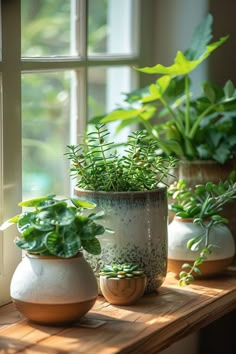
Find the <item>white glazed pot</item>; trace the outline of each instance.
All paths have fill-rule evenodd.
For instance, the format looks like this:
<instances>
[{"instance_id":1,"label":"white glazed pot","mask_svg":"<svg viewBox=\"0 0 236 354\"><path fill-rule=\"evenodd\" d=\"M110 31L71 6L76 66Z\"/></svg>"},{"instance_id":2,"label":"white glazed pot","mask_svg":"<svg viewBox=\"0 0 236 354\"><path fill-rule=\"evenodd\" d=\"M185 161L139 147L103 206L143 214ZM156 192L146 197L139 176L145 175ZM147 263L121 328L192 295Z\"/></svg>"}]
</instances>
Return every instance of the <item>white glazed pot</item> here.
<instances>
[{"instance_id":1,"label":"white glazed pot","mask_svg":"<svg viewBox=\"0 0 236 354\"><path fill-rule=\"evenodd\" d=\"M24 316L33 321L46 324L57 324L71 322L77 320L88 312L94 304L98 295L97 280L90 266L81 253L77 256L72 258L61 258L50 256L46 257L26 254L16 269L13 275L10 288L11 296L18 309Z\"/></svg>"},{"instance_id":2,"label":"white glazed pot","mask_svg":"<svg viewBox=\"0 0 236 354\"><path fill-rule=\"evenodd\" d=\"M103 268L105 264L120 263L132 263L139 264L144 271L147 277L146 293L154 291L158 289L164 281L167 270L167 216L168 212L167 203L167 192L165 187L154 191L134 192L96 192L77 189L75 191L76 196L82 199L94 202L97 206L96 212L103 210L105 214L100 223L114 230L113 234L107 232L99 236L99 239L103 250L99 256L93 256L88 254L84 254L99 279L99 271Z\"/></svg>"},{"instance_id":3,"label":"white glazed pot","mask_svg":"<svg viewBox=\"0 0 236 354\"><path fill-rule=\"evenodd\" d=\"M189 240L202 233L202 229L200 225L194 224L191 219L184 219L175 217L168 227L168 270L178 274L181 270L183 263L192 263L200 253L187 249L186 245ZM213 248L212 253L207 256L207 260L202 263L199 267L202 276L205 276L217 274L221 272L232 263L233 258L235 254L235 245L233 237L228 227L224 225L218 225L212 227L209 235L210 243L218 246L217 248ZM200 251L204 246L204 241L200 246Z\"/></svg>"}]
</instances>

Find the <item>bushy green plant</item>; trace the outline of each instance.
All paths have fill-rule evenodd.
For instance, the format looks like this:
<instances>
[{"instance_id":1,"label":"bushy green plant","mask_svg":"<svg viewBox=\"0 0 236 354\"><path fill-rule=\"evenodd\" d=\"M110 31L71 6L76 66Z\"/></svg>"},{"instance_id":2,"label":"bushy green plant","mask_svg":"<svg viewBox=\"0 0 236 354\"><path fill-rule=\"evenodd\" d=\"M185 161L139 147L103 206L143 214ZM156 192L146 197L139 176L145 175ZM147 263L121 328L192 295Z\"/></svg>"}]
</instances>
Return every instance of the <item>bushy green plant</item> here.
<instances>
[{"instance_id":1,"label":"bushy green plant","mask_svg":"<svg viewBox=\"0 0 236 354\"><path fill-rule=\"evenodd\" d=\"M167 179L176 163L175 159L171 157L165 158L157 155L158 145L156 141L152 139L148 139L145 131L139 131L132 133L129 137L124 149L124 153L118 153L115 144L109 140L109 133L107 129L104 125L97 125L94 131L87 133L84 140L81 144L68 146L69 152L65 153L71 162L70 172L73 177L77 179L77 187L85 189L99 191L140 191L157 189L161 183L167 184Z\"/></svg>"},{"instance_id":2,"label":"bushy green plant","mask_svg":"<svg viewBox=\"0 0 236 354\"><path fill-rule=\"evenodd\" d=\"M143 277L145 276L144 271L144 270L140 268L138 264L127 263L121 264L115 264L117 263L110 265L105 265L101 270L99 274L100 276L104 276L107 278L117 278L121 279L128 278Z\"/></svg>"},{"instance_id":3,"label":"bushy green plant","mask_svg":"<svg viewBox=\"0 0 236 354\"><path fill-rule=\"evenodd\" d=\"M97 224L95 220L101 218L102 214L98 214L92 213L88 216L83 213L83 209L93 209L97 205L76 199L63 199L61 200L55 199L55 195L51 195L45 197L32 199L27 201L20 202L19 206L30 208L30 211L26 211L10 219L1 226L2 229L15 223L20 233L15 240L16 245L23 250L32 254L52 256L67 258L75 256L83 249L90 253L95 255L100 254L101 250L100 242L96 236L104 233L105 229L102 225Z\"/></svg>"},{"instance_id":4,"label":"bushy green plant","mask_svg":"<svg viewBox=\"0 0 236 354\"><path fill-rule=\"evenodd\" d=\"M172 65L166 66L159 64L152 67L136 68L140 72L154 76L153 82L148 86L132 92L125 94L124 105L101 117L94 117L93 122L107 123L117 121L121 121L117 128L120 130L130 124L139 123L148 132L149 136L157 141L164 154L169 155L171 154L179 158L194 159L211 159L222 163L231 158L235 157L236 143L236 89L230 80L222 87L207 81L202 82L203 93L196 97L193 92L190 74L201 64L218 48L227 40L229 36L225 36L214 42L211 42L213 17L209 14L194 32L190 46L185 52L178 50Z\"/></svg>"},{"instance_id":5,"label":"bushy green plant","mask_svg":"<svg viewBox=\"0 0 236 354\"><path fill-rule=\"evenodd\" d=\"M168 188L168 194L173 198L173 203L169 205L170 210L174 212L177 217L184 218L189 218L193 220L193 222L201 226L202 232L188 241L186 247L191 250L199 254L192 265L186 263L182 265L183 270L179 274L180 279L179 282L180 285L189 285L194 279L194 273L201 274L199 267L217 245L212 244L210 238L210 231L213 226L229 223L227 219L221 215L222 210L224 205L236 199L236 188L235 177L236 173L234 170L226 181L221 181L217 184L210 182L204 184L198 185L193 188L187 187L186 182L183 180L176 182ZM202 242L204 242L204 247L201 248Z\"/></svg>"}]
</instances>

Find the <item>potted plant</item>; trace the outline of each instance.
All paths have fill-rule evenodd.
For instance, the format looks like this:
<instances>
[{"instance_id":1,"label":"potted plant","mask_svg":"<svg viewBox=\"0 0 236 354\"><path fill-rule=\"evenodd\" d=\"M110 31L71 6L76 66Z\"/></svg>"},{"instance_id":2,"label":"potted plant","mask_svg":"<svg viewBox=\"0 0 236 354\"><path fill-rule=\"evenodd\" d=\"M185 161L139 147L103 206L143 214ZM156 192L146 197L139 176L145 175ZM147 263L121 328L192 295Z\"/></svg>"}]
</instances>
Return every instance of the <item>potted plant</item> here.
<instances>
[{"instance_id":1,"label":"potted plant","mask_svg":"<svg viewBox=\"0 0 236 354\"><path fill-rule=\"evenodd\" d=\"M173 184L169 189L169 193L173 199L173 203L170 207L175 214L175 217L168 227L168 264L169 270L178 274L180 271L180 285L189 284L193 280L195 276L205 276L217 274L223 271L227 266L231 264L235 253L235 246L233 237L227 225L228 220L220 215L224 205L236 199L236 185L233 181L233 172L228 179L217 184L210 182L200 185L195 186L195 188L187 187L185 181L181 180Z\"/></svg>"},{"instance_id":2,"label":"potted plant","mask_svg":"<svg viewBox=\"0 0 236 354\"><path fill-rule=\"evenodd\" d=\"M140 268L138 264L122 263L124 264L117 264L107 265L101 270L100 275L100 286L102 294L109 303L117 305L130 305L135 303L139 298L143 296L145 290L146 284L146 277L144 273L144 270Z\"/></svg>"},{"instance_id":3,"label":"potted plant","mask_svg":"<svg viewBox=\"0 0 236 354\"><path fill-rule=\"evenodd\" d=\"M159 64L152 67L135 68L140 72L154 76L153 82L148 86L126 94L124 100L125 106L117 108L111 112L101 117L96 117L91 121L106 123L120 121L119 130L130 124L140 123L150 136L158 141L159 146L166 155L175 155L178 159L193 160L213 160L222 164L235 157L236 139L236 125L235 121L236 93L233 83L229 80L223 88L207 81L202 82L203 93L198 96L192 91L191 73L200 65L218 48L227 41L229 36L225 36L214 42L210 42L212 35L212 27L213 19L210 13L196 29L192 37L190 47L184 52L178 50L172 65L166 66Z\"/></svg>"},{"instance_id":4,"label":"potted plant","mask_svg":"<svg viewBox=\"0 0 236 354\"><path fill-rule=\"evenodd\" d=\"M101 251L100 242L96 236L104 233L105 228L96 223L96 219L101 216L94 213L85 216L84 209L94 209L94 204L76 199L56 199L54 195L41 198L37 198L19 203L23 208L31 208L12 218L2 225L2 229L16 223L20 234L15 238L15 244L25 252L23 259L16 269L12 277L10 291L12 299L20 312L30 320L46 324L57 324L71 322L77 320L88 312L95 302L98 294L97 280L90 266L84 258L82 250L98 255Z\"/></svg>"},{"instance_id":5,"label":"potted plant","mask_svg":"<svg viewBox=\"0 0 236 354\"><path fill-rule=\"evenodd\" d=\"M217 49L227 41L229 36L225 36L214 42L211 42L213 17L209 14L196 29L193 34L189 48L183 52L178 49L172 65L166 66L159 64L152 67L136 68L139 72L154 76L151 84L138 90L125 94L124 105L100 117L95 117L92 122L110 123L115 121L120 122L117 127L118 131L130 124L138 123L147 131L149 136L156 139L163 154L172 155L179 159L178 167L175 173L177 179L183 179L191 186L210 181L217 184L220 179L224 180L235 167L236 145L236 91L233 83L229 79L222 88L207 80L202 82L201 94L194 93L191 77L191 73L203 63ZM229 220L230 228L236 238L236 223L232 209L225 207L225 215Z\"/></svg>"},{"instance_id":6,"label":"potted plant","mask_svg":"<svg viewBox=\"0 0 236 354\"><path fill-rule=\"evenodd\" d=\"M76 180L75 194L81 199L89 200L96 204L98 209L104 211L103 223L115 232L111 235L106 232L100 238L102 253L97 257L86 256L98 278L102 267L106 264L126 262L140 264L147 276L147 284L146 293L155 290L162 284L166 274L167 254L167 195L166 180L175 164L173 157L165 158L158 156L156 152L157 142L148 138L143 131L133 132L128 139L123 152L118 152L115 144L109 140L109 133L104 125L99 125L91 132L87 133L83 142L77 145L68 146L69 150L66 154L71 162L71 174Z\"/></svg>"}]
</instances>

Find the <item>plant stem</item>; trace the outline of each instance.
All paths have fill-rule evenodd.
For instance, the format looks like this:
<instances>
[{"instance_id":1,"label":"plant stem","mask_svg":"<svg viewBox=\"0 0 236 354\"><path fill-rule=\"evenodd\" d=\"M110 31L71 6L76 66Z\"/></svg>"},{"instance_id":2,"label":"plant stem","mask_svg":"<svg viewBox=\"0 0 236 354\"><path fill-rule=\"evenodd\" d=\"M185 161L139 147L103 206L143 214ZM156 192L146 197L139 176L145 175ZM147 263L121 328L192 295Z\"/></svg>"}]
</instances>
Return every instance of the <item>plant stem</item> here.
<instances>
[{"instance_id":1,"label":"plant stem","mask_svg":"<svg viewBox=\"0 0 236 354\"><path fill-rule=\"evenodd\" d=\"M188 135L190 128L190 94L189 81L189 77L187 74L185 77L185 86L186 102L185 119L185 133L188 137Z\"/></svg>"},{"instance_id":2,"label":"plant stem","mask_svg":"<svg viewBox=\"0 0 236 354\"><path fill-rule=\"evenodd\" d=\"M112 177L110 174L110 171L108 167L106 156L104 151L103 148L102 144L100 143L101 137L100 131L98 129L99 144L101 153L102 153L103 160L105 163L105 167L108 177L108 178L110 182L111 187L112 185L113 190L116 190L116 188L113 182Z\"/></svg>"},{"instance_id":3,"label":"plant stem","mask_svg":"<svg viewBox=\"0 0 236 354\"><path fill-rule=\"evenodd\" d=\"M215 104L213 104L210 106L204 111L199 116L193 125L189 133L189 138L192 139L193 139L203 118L217 105Z\"/></svg>"}]
</instances>

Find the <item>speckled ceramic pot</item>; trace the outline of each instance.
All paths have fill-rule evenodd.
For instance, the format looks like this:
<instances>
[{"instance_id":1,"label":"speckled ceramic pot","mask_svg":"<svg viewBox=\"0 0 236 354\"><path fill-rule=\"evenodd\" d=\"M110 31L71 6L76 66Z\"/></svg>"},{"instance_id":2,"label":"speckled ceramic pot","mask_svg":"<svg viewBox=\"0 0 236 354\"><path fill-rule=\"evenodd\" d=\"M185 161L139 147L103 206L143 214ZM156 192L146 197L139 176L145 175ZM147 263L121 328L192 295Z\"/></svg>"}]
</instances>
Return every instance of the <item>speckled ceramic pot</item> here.
<instances>
[{"instance_id":1,"label":"speckled ceramic pot","mask_svg":"<svg viewBox=\"0 0 236 354\"><path fill-rule=\"evenodd\" d=\"M96 257L86 254L85 257L90 263L97 276L100 270L105 264L129 262L139 264L147 276L147 284L145 292L151 292L158 289L164 281L166 275L167 267L167 192L165 187L154 191L140 192L95 192L76 189L75 193L77 197L91 201L97 204L97 211L104 210L105 214L102 224L114 230L113 234L105 232L104 235L99 236L102 248L102 254Z\"/></svg>"},{"instance_id":2,"label":"speckled ceramic pot","mask_svg":"<svg viewBox=\"0 0 236 354\"><path fill-rule=\"evenodd\" d=\"M193 263L199 253L189 250L186 246L187 242L194 237L201 234L202 230L201 226L193 223L191 219L184 219L175 217L168 227L168 270L178 274L181 270L182 265L185 263ZM207 260L198 268L201 270L201 276L209 276L217 274L221 272L232 263L235 252L235 246L233 237L229 229L226 225L218 225L212 227L209 236L210 243L219 247L214 248L211 254L207 256ZM204 247L203 241L200 247Z\"/></svg>"},{"instance_id":3,"label":"speckled ceramic pot","mask_svg":"<svg viewBox=\"0 0 236 354\"><path fill-rule=\"evenodd\" d=\"M43 324L62 324L75 321L85 315L95 303L98 293L97 281L90 266L81 253L76 257L70 258L46 257L30 255L26 255L16 269L12 277L10 289L11 296L18 309L24 316L33 321Z\"/></svg>"}]
</instances>

